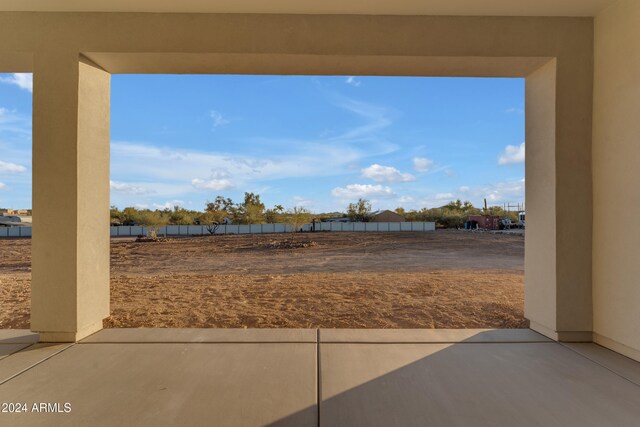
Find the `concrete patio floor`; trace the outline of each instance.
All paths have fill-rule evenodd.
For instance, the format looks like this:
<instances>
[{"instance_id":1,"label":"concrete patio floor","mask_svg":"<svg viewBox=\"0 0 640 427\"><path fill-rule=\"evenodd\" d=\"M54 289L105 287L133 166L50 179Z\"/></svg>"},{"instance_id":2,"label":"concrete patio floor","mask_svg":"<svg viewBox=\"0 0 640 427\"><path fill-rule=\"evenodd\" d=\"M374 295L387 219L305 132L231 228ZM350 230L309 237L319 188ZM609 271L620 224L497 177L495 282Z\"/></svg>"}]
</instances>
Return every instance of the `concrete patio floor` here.
<instances>
[{"instance_id":1,"label":"concrete patio floor","mask_svg":"<svg viewBox=\"0 0 640 427\"><path fill-rule=\"evenodd\" d=\"M594 344L558 344L530 330L312 330L138 329L106 329L76 344L36 344L37 336L26 331L0 331L0 402L26 403L30 412L34 403L59 403L63 412L65 403L71 403L71 413L0 413L0 425L122 425L317 426L468 426L605 426L637 426L640 419L640 364Z\"/></svg>"}]
</instances>

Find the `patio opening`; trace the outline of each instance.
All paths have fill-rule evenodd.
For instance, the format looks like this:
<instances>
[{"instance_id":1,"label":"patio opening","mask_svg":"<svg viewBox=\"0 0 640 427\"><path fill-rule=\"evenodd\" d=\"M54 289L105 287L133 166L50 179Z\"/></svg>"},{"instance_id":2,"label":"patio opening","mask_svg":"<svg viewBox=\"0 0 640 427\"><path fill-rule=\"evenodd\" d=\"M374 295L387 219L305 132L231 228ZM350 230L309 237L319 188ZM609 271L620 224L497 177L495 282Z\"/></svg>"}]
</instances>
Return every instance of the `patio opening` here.
<instances>
[{"instance_id":1,"label":"patio opening","mask_svg":"<svg viewBox=\"0 0 640 427\"><path fill-rule=\"evenodd\" d=\"M243 75L113 75L111 99L111 316L105 320L105 327L363 328L501 328L528 327L524 307L524 79L396 77Z\"/></svg>"},{"instance_id":2,"label":"patio opening","mask_svg":"<svg viewBox=\"0 0 640 427\"><path fill-rule=\"evenodd\" d=\"M31 73L0 73L0 308L0 329L29 328L30 306L32 211L32 104L33 81Z\"/></svg>"}]
</instances>

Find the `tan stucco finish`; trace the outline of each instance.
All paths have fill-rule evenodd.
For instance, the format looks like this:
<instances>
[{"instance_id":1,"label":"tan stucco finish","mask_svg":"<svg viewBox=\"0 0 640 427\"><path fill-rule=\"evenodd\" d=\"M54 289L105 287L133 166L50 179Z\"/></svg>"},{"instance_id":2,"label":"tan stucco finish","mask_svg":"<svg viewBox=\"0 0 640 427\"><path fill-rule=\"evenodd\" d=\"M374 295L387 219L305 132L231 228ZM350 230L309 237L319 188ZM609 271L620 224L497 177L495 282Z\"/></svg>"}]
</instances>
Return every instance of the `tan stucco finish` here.
<instances>
[{"instance_id":1,"label":"tan stucco finish","mask_svg":"<svg viewBox=\"0 0 640 427\"><path fill-rule=\"evenodd\" d=\"M527 171L528 235L526 253L527 283L527 314L540 331L555 338L592 333L591 268L591 129L593 69L593 19L584 18L468 17L324 15L247 15L99 13L6 13L0 13L0 57L6 52L24 68L24 54L33 54L35 75L34 116L34 207L41 222L34 227L34 329L50 332L49 337L76 337L79 330L88 331L106 311L108 249L104 236L85 221L102 222L108 206L108 175L98 158L107 159L100 141L109 141L104 127L108 120L107 74L86 64L78 68L78 59L82 54L108 72L130 73L197 72L226 72L302 74L337 74L378 75L382 74L528 77L528 106L534 113L527 118ZM72 218L79 236L56 235L47 225Z\"/></svg>"},{"instance_id":2,"label":"tan stucco finish","mask_svg":"<svg viewBox=\"0 0 640 427\"><path fill-rule=\"evenodd\" d=\"M593 264L594 326L596 341L617 351L640 360L640 227L637 220L640 216L640 120L640 2L633 0L621 0L595 19L595 71L593 157L594 225Z\"/></svg>"},{"instance_id":3,"label":"tan stucco finish","mask_svg":"<svg viewBox=\"0 0 640 427\"><path fill-rule=\"evenodd\" d=\"M192 0L56 0L1 0L0 10L13 11L66 12L129 12L236 13L317 14L368 14L391 15L455 15L478 16L592 16L616 0L430 0L326 0L322 1L306 0L219 0L212 1Z\"/></svg>"},{"instance_id":4,"label":"tan stucco finish","mask_svg":"<svg viewBox=\"0 0 640 427\"><path fill-rule=\"evenodd\" d=\"M40 332L42 341L74 341L102 328L102 320L109 315L109 229L103 225L108 224L109 192L109 122L110 74L80 60L77 53L36 55L34 78L33 157L33 206L34 210L32 276L32 330ZM70 227L59 227L65 223Z\"/></svg>"},{"instance_id":5,"label":"tan stucco finish","mask_svg":"<svg viewBox=\"0 0 640 427\"><path fill-rule=\"evenodd\" d=\"M556 140L556 73L557 61L554 59L527 77L525 88L526 138L529 143L525 146L526 153L525 174L526 178L527 226L525 244L525 315L534 322L534 329L540 330L535 324L552 325L556 322L557 307L556 284L547 278L557 275L556 264L557 254L555 245L547 245L547 242L555 240L557 226L555 218L556 214L555 186L556 166L555 146ZM539 265L546 265L546 269L534 268ZM549 334L549 330L542 333ZM541 126L542 122L548 125Z\"/></svg>"}]
</instances>

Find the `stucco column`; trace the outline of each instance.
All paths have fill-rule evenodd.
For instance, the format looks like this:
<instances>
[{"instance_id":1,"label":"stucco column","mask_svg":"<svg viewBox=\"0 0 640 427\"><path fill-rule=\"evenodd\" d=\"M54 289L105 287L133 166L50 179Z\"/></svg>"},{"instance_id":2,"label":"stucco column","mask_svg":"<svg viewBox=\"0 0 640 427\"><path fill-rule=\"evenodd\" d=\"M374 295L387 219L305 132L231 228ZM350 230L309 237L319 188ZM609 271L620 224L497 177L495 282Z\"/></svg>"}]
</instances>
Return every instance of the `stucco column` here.
<instances>
[{"instance_id":1,"label":"stucco column","mask_svg":"<svg viewBox=\"0 0 640 427\"><path fill-rule=\"evenodd\" d=\"M109 198L110 74L80 58L77 52L71 53L50 52L35 54L34 61L33 132L33 213L31 330L40 332L40 341L72 343L102 328L102 320L109 315Z\"/></svg>"},{"instance_id":2,"label":"stucco column","mask_svg":"<svg viewBox=\"0 0 640 427\"><path fill-rule=\"evenodd\" d=\"M585 57L584 62L561 63L554 59L527 77L526 84L526 201L527 209L525 251L525 315L531 322L531 328L551 338L561 341L592 341L593 322L591 270L592 206L592 186L591 171L592 75L580 71L593 68L591 57Z\"/></svg>"}]
</instances>

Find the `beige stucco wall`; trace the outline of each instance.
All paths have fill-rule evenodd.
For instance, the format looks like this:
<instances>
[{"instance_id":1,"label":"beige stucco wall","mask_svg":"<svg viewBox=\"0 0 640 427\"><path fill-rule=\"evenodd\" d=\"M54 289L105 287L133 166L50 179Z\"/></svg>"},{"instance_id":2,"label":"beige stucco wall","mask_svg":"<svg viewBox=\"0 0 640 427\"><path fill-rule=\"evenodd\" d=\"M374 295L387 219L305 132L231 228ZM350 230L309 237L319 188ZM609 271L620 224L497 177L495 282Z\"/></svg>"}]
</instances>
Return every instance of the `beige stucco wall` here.
<instances>
[{"instance_id":1,"label":"beige stucco wall","mask_svg":"<svg viewBox=\"0 0 640 427\"><path fill-rule=\"evenodd\" d=\"M555 277L557 273L556 264L557 255L555 245L549 245L545 251L538 249L545 246L546 242L554 240L557 232L556 219L555 165L556 71L556 60L553 60L527 77L525 88L526 115L525 128L527 141L532 141L526 145L526 157L525 170L526 180L527 230L525 242L525 315L534 323L533 327L537 329L555 324L557 315L556 284L548 281L549 276ZM536 268L537 265L547 265L547 269ZM548 123L548 126L539 126L538 123Z\"/></svg>"},{"instance_id":2,"label":"beige stucco wall","mask_svg":"<svg viewBox=\"0 0 640 427\"><path fill-rule=\"evenodd\" d=\"M640 225L637 221L640 217L640 0L621 0L597 16L595 22L595 63L593 149L594 210L593 255L594 332L598 341L640 361Z\"/></svg>"},{"instance_id":3,"label":"beige stucco wall","mask_svg":"<svg viewBox=\"0 0 640 427\"><path fill-rule=\"evenodd\" d=\"M88 63L81 61L77 54L70 52L65 54L41 54L36 57L34 79L33 146L33 209L34 213L32 253L32 304L31 329L40 332L42 341L74 341L102 328L102 320L109 315L109 211L110 74Z\"/></svg>"},{"instance_id":4,"label":"beige stucco wall","mask_svg":"<svg viewBox=\"0 0 640 427\"><path fill-rule=\"evenodd\" d=\"M34 222L34 255L34 307L39 313L50 294L60 306L74 308L73 319L64 320L64 325L83 323L84 311L94 321L104 314L103 299L109 283L103 271L109 260L108 247L80 222L89 214L97 225L102 220L98 210L84 208L89 204L108 207L108 178L98 166L89 185L96 185L99 196L93 194L77 179L97 164L92 149L84 151L77 148L105 138L104 123L109 122L104 108L83 101L76 87L78 68L58 65L67 58L87 57L108 72L158 72L326 74L445 76L504 76L529 78L527 107L539 112L527 119L527 166L527 191L541 204L528 213L528 237L526 251L526 313L538 330L557 339L591 338L592 322L591 242L592 216L591 154L593 67L593 20L589 18L566 18L322 15L254 15L99 13L5 13L0 13L0 64L8 71L27 71L29 55L34 59ZM72 238L47 234L42 224L53 218L62 222L66 217L77 223L78 236ZM52 136L63 150L50 150L44 146ZM103 97L89 85L86 89L99 104ZM46 265L60 268L55 276L46 277ZM89 293L76 292L77 300L71 297L76 283ZM35 324L43 326L47 319L35 313ZM43 154L50 155L51 166L42 161ZM60 283L74 283L59 292ZM69 171L60 166L67 162L72 167ZM92 85L107 79L91 79ZM71 124L81 125L78 133ZM47 193L52 184L56 191ZM69 187L75 192L63 193ZM54 319L53 326L63 321Z\"/></svg>"}]
</instances>

